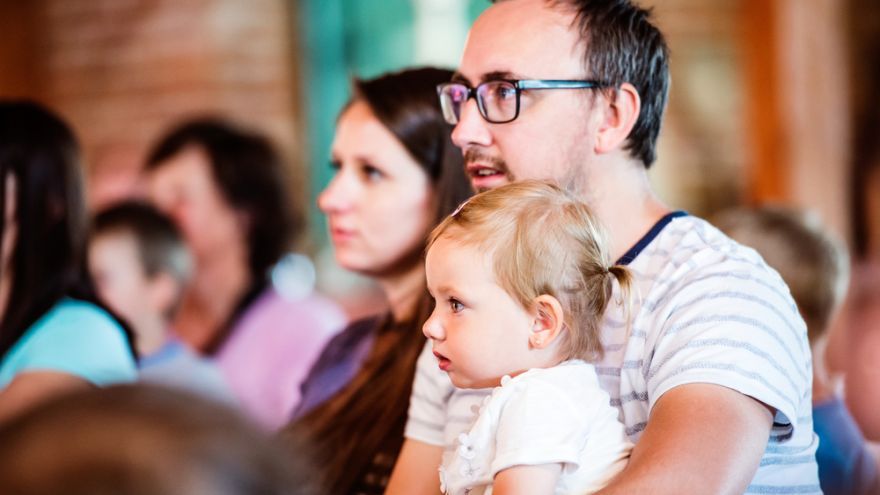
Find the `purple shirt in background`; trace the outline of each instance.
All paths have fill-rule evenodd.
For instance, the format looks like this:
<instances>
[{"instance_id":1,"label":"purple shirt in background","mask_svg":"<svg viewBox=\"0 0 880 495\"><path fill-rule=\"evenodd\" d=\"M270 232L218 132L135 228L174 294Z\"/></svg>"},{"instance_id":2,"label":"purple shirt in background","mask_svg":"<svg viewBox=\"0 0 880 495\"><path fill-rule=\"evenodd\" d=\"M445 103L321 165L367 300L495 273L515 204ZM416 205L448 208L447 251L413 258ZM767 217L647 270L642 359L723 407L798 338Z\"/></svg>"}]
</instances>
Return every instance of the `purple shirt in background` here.
<instances>
[{"instance_id":1,"label":"purple shirt in background","mask_svg":"<svg viewBox=\"0 0 880 495\"><path fill-rule=\"evenodd\" d=\"M230 336L216 355L215 360L231 389L245 411L260 424L271 430L276 430L287 422L300 399L300 386L317 357L329 339L345 325L345 316L339 308L329 300L314 293L305 297L294 299L285 298L270 286L246 309L232 331Z\"/></svg>"}]
</instances>

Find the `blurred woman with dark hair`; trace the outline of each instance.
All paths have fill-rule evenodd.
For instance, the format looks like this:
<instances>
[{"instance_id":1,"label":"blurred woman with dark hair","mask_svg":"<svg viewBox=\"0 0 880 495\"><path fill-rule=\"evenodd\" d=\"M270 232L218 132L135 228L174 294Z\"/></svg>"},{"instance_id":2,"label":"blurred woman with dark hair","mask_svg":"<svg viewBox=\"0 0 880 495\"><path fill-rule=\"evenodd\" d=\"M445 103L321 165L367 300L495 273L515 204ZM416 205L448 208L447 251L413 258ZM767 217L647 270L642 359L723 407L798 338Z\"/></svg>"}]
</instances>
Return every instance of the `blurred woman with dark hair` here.
<instances>
[{"instance_id":1,"label":"blurred woman with dark hair","mask_svg":"<svg viewBox=\"0 0 880 495\"><path fill-rule=\"evenodd\" d=\"M85 269L86 218L79 147L73 134L66 124L41 106L30 102L0 101L0 233L2 237L0 263L0 422L51 396L89 386L131 381L137 377L130 332L96 301L91 281Z\"/></svg>"},{"instance_id":2,"label":"blurred woman with dark hair","mask_svg":"<svg viewBox=\"0 0 880 495\"><path fill-rule=\"evenodd\" d=\"M450 141L450 126L444 121L436 94L436 85L451 80L451 71L427 68L409 70L355 83L354 99L341 111L332 148L332 165L337 172L318 200L320 209L327 214L337 262L345 268L375 279L387 298L389 309L384 313L351 324L328 344L303 387L303 400L285 433L306 439L312 448L309 454L319 468L324 493L382 493L401 447L416 360L426 341L421 329L433 306L425 286L423 256L428 232L472 193L464 173L461 153Z\"/></svg>"},{"instance_id":3,"label":"blurred woman with dark hair","mask_svg":"<svg viewBox=\"0 0 880 495\"><path fill-rule=\"evenodd\" d=\"M299 400L299 386L327 340L345 324L340 310L328 300L315 294L292 297L280 293L271 282L270 271L287 251L294 235L299 234L304 222L293 213L286 190L281 157L266 138L219 119L200 119L186 122L173 129L156 144L147 160L150 197L157 207L174 220L192 251L195 261L194 276L173 323L174 330L181 339L203 354L214 359L237 399L252 416L271 430L284 423Z\"/></svg>"}]
</instances>

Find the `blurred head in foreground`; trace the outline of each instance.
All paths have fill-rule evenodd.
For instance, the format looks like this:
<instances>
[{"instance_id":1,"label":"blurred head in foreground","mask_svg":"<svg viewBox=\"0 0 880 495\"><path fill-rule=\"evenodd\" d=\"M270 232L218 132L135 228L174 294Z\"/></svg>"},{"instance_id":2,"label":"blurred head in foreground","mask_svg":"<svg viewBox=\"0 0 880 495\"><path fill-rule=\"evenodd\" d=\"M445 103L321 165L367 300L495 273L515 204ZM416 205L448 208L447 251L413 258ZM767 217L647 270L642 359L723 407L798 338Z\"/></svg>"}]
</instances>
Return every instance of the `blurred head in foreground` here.
<instances>
[{"instance_id":1,"label":"blurred head in foreground","mask_svg":"<svg viewBox=\"0 0 880 495\"><path fill-rule=\"evenodd\" d=\"M198 495L278 495L315 493L306 486L306 472L295 458L233 411L219 404L180 392L144 385L126 385L68 395L39 407L29 414L4 426L0 431L0 492L10 495L45 495L63 493L70 495Z\"/></svg>"}]
</instances>

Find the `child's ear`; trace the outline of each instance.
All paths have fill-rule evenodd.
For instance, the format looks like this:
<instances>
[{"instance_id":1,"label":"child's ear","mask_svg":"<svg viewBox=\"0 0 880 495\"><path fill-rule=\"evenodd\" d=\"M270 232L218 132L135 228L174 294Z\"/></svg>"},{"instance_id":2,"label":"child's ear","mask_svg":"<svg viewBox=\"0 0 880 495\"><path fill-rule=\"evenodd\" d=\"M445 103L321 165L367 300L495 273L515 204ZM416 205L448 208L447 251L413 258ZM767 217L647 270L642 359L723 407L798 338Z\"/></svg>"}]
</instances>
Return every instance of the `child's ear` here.
<instances>
[{"instance_id":1,"label":"child's ear","mask_svg":"<svg viewBox=\"0 0 880 495\"><path fill-rule=\"evenodd\" d=\"M151 306L155 311L164 315L175 305L180 294L179 282L171 275L165 272L159 272L150 279L149 297Z\"/></svg>"},{"instance_id":2,"label":"child's ear","mask_svg":"<svg viewBox=\"0 0 880 495\"><path fill-rule=\"evenodd\" d=\"M564 327L564 313L560 302L555 297L545 294L536 297L533 304L533 312L534 318L532 331L530 335L529 340L531 347L537 349L542 349L546 348L552 344L562 332Z\"/></svg>"}]
</instances>

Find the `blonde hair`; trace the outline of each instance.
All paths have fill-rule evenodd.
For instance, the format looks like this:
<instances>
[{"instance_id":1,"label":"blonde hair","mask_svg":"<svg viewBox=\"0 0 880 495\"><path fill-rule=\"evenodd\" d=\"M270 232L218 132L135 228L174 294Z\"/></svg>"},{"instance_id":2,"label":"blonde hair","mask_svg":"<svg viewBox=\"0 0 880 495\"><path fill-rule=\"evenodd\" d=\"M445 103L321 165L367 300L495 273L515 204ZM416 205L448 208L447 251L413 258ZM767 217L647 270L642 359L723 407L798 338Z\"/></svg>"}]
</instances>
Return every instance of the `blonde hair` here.
<instances>
[{"instance_id":1,"label":"blonde hair","mask_svg":"<svg viewBox=\"0 0 880 495\"><path fill-rule=\"evenodd\" d=\"M601 358L602 352L599 324L613 293L613 281L617 280L626 301L631 293L632 276L625 267L611 264L606 233L596 218L585 204L556 186L543 181L519 181L472 197L434 229L429 239L428 248L441 238L476 247L492 256L494 275L499 285L524 308L531 309L536 297L545 294L555 297L563 307L565 327L569 330L563 334L562 359L580 358L591 361Z\"/></svg>"}]
</instances>

